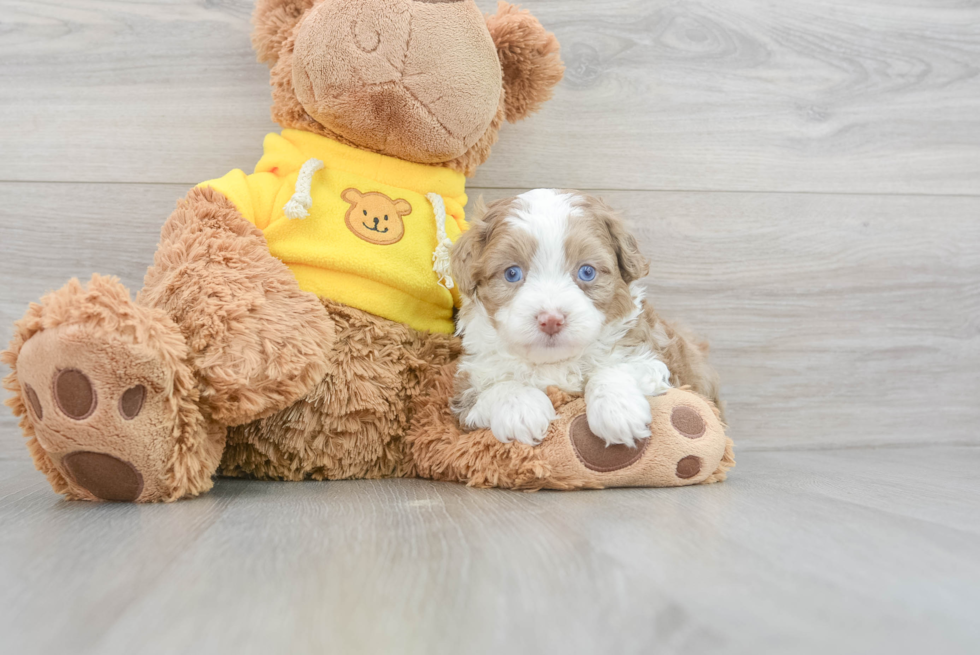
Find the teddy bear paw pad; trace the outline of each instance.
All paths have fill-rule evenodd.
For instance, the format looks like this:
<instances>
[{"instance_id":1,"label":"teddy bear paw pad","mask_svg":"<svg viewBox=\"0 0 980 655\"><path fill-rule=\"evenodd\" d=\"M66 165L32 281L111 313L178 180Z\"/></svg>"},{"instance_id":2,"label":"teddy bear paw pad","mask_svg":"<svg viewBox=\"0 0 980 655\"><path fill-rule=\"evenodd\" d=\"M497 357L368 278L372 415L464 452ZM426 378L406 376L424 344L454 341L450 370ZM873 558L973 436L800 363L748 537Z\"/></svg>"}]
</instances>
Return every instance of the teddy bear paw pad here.
<instances>
[{"instance_id":1,"label":"teddy bear paw pad","mask_svg":"<svg viewBox=\"0 0 980 655\"><path fill-rule=\"evenodd\" d=\"M142 492L144 484L142 475L132 464L107 454L87 451L74 451L62 457L62 464L74 482L102 500L130 502L137 500Z\"/></svg>"},{"instance_id":2,"label":"teddy bear paw pad","mask_svg":"<svg viewBox=\"0 0 980 655\"><path fill-rule=\"evenodd\" d=\"M167 393L174 385L162 359L148 345L128 343L97 331L70 326L60 326L34 334L25 344L17 361L17 374L26 408L37 442L71 487L72 496L92 500L134 501L155 499L166 494L165 470L173 450L173 437L176 415Z\"/></svg>"}]
</instances>

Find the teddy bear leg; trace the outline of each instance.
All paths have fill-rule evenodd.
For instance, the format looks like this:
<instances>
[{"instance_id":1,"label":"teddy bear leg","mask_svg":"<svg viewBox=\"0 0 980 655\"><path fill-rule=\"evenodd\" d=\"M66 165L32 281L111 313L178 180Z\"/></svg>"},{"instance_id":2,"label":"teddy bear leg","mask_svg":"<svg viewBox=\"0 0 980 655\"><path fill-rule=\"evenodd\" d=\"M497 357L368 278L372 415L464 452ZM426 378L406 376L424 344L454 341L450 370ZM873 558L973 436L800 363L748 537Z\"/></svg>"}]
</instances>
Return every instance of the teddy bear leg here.
<instances>
[{"instance_id":1,"label":"teddy bear leg","mask_svg":"<svg viewBox=\"0 0 980 655\"><path fill-rule=\"evenodd\" d=\"M114 278L95 276L85 288L76 279L31 306L25 316L15 324L14 338L2 358L13 370L3 383L15 396L7 402L21 418L21 425L37 468L45 474L54 490L71 499L151 502L171 500L209 490L224 440L223 431L208 423L198 408L194 376L187 359L188 349L176 325L161 311L134 305L126 289Z\"/></svg>"},{"instance_id":2,"label":"teddy bear leg","mask_svg":"<svg viewBox=\"0 0 980 655\"><path fill-rule=\"evenodd\" d=\"M411 426L405 438L413 472L422 478L463 483L469 486L485 488L492 487L526 490L543 489L555 480L551 463L540 448L516 442L502 443L486 428L465 433L461 430L451 409L451 399L454 393L455 364L450 363L435 369L426 381L427 393L419 395L413 408ZM565 400L556 396L551 399L557 408Z\"/></svg>"},{"instance_id":3,"label":"teddy bear leg","mask_svg":"<svg viewBox=\"0 0 980 655\"><path fill-rule=\"evenodd\" d=\"M407 437L419 475L432 479L461 482L475 487L494 487L524 490L555 489L565 490L616 487L653 487L680 486L721 481L734 463L731 446L714 406L702 397L687 390L673 389L650 400L653 419L651 425L652 436L634 448L618 445L609 447L589 429L584 400L550 389L549 395L558 413L542 443L537 446L499 442L488 429L461 432L449 408L448 399L452 394L452 369L450 365L435 380L430 394L416 410L412 428Z\"/></svg>"},{"instance_id":4,"label":"teddy bear leg","mask_svg":"<svg viewBox=\"0 0 980 655\"><path fill-rule=\"evenodd\" d=\"M291 271L270 253L264 235L244 218L224 195L209 188L194 188L179 205L162 229L161 242L136 303L164 310L177 325L187 342L207 415L215 421L231 427L276 413L306 395L327 371L329 354L335 341L335 324L316 295L301 290Z\"/></svg>"},{"instance_id":5,"label":"teddy bear leg","mask_svg":"<svg viewBox=\"0 0 980 655\"><path fill-rule=\"evenodd\" d=\"M155 263L146 276L146 286L135 303L117 280L95 276L86 289L75 280L32 307L15 328L15 337L3 359L14 370L4 384L16 394L9 403L22 418L22 427L38 468L45 472L55 490L71 498L151 502L195 495L209 489L224 447L227 426L279 410L305 394L327 369L325 353L334 341L333 324L315 296L301 292L288 269L270 255L260 232L246 222L223 196L208 189L195 189L181 202L164 227Z\"/></svg>"},{"instance_id":6,"label":"teddy bear leg","mask_svg":"<svg viewBox=\"0 0 980 655\"><path fill-rule=\"evenodd\" d=\"M308 394L291 406L263 419L230 429L221 468L221 475L293 480L404 477L416 474L407 452L404 437L412 421L413 408L418 399L430 396L430 376L460 355L460 340L445 334L422 333L412 328L333 301L323 300L323 306L336 323L339 347L333 349L328 372Z\"/></svg>"}]
</instances>

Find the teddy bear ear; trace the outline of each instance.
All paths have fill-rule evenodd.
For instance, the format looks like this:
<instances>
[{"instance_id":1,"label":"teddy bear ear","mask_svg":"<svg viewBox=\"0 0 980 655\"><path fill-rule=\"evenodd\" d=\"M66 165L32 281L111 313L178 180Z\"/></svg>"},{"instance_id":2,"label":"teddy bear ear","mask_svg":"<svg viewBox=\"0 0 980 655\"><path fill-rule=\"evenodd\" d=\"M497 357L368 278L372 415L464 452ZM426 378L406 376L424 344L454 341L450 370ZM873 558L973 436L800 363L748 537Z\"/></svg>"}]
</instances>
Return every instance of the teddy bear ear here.
<instances>
[{"instance_id":1,"label":"teddy bear ear","mask_svg":"<svg viewBox=\"0 0 980 655\"><path fill-rule=\"evenodd\" d=\"M307 11L315 4L316 0L258 0L252 16L252 22L254 27L251 38L253 46L257 53L258 60L273 65L277 60L283 44L290 34L293 28Z\"/></svg>"},{"instance_id":2,"label":"teddy bear ear","mask_svg":"<svg viewBox=\"0 0 980 655\"><path fill-rule=\"evenodd\" d=\"M510 122L515 122L538 110L543 103L551 98L555 86L563 78L564 66L560 58L558 41L554 35L546 30L536 18L527 11L500 0L496 14L486 16L486 23L496 47L503 74L506 119Z\"/></svg>"},{"instance_id":3,"label":"teddy bear ear","mask_svg":"<svg viewBox=\"0 0 980 655\"><path fill-rule=\"evenodd\" d=\"M413 210L411 204L407 200L399 199L394 202L394 205L399 216L407 216L411 214Z\"/></svg>"},{"instance_id":4,"label":"teddy bear ear","mask_svg":"<svg viewBox=\"0 0 980 655\"><path fill-rule=\"evenodd\" d=\"M356 189L352 188L348 188L343 191L341 195L342 199L351 204L356 205L360 200L364 196Z\"/></svg>"}]
</instances>

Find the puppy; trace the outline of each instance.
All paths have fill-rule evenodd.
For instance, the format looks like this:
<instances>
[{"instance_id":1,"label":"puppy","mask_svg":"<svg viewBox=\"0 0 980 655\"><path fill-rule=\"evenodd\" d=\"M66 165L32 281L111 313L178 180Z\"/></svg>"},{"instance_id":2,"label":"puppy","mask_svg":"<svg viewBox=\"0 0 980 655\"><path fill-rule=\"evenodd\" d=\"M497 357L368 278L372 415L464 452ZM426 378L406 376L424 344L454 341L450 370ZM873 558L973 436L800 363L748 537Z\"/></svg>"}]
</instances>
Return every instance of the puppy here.
<instances>
[{"instance_id":1,"label":"puppy","mask_svg":"<svg viewBox=\"0 0 980 655\"><path fill-rule=\"evenodd\" d=\"M456 332L462 337L464 353L459 362L453 410L466 428L489 428L501 442L517 441L533 445L541 441L556 413L545 391L551 385L570 393L584 393L589 428L607 443L634 446L636 441L650 436L651 411L646 397L658 394L672 385L690 385L694 390L717 403L717 376L706 362L707 344L697 343L660 319L646 299L641 280L650 268L621 218L599 199L577 192L540 189L492 203L455 244L451 257L452 274L463 298Z\"/></svg>"}]
</instances>

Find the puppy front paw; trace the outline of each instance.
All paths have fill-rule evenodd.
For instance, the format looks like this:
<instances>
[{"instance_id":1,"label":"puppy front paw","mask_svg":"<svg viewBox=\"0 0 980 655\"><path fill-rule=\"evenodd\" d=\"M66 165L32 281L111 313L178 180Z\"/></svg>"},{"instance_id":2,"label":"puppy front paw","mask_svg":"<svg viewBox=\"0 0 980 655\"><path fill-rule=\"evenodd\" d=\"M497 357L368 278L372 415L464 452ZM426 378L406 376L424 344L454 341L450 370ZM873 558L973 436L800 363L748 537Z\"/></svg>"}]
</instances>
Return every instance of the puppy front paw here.
<instances>
[{"instance_id":1,"label":"puppy front paw","mask_svg":"<svg viewBox=\"0 0 980 655\"><path fill-rule=\"evenodd\" d=\"M649 401L637 390L633 389L617 394L601 394L587 400L586 413L590 430L609 445L621 444L635 448L636 441L649 437L652 417Z\"/></svg>"},{"instance_id":2,"label":"puppy front paw","mask_svg":"<svg viewBox=\"0 0 980 655\"><path fill-rule=\"evenodd\" d=\"M515 441L530 445L537 445L543 440L551 423L556 417L554 407L546 394L538 389L526 388L498 399L491 411L490 420L490 428L495 437L503 443Z\"/></svg>"}]
</instances>

